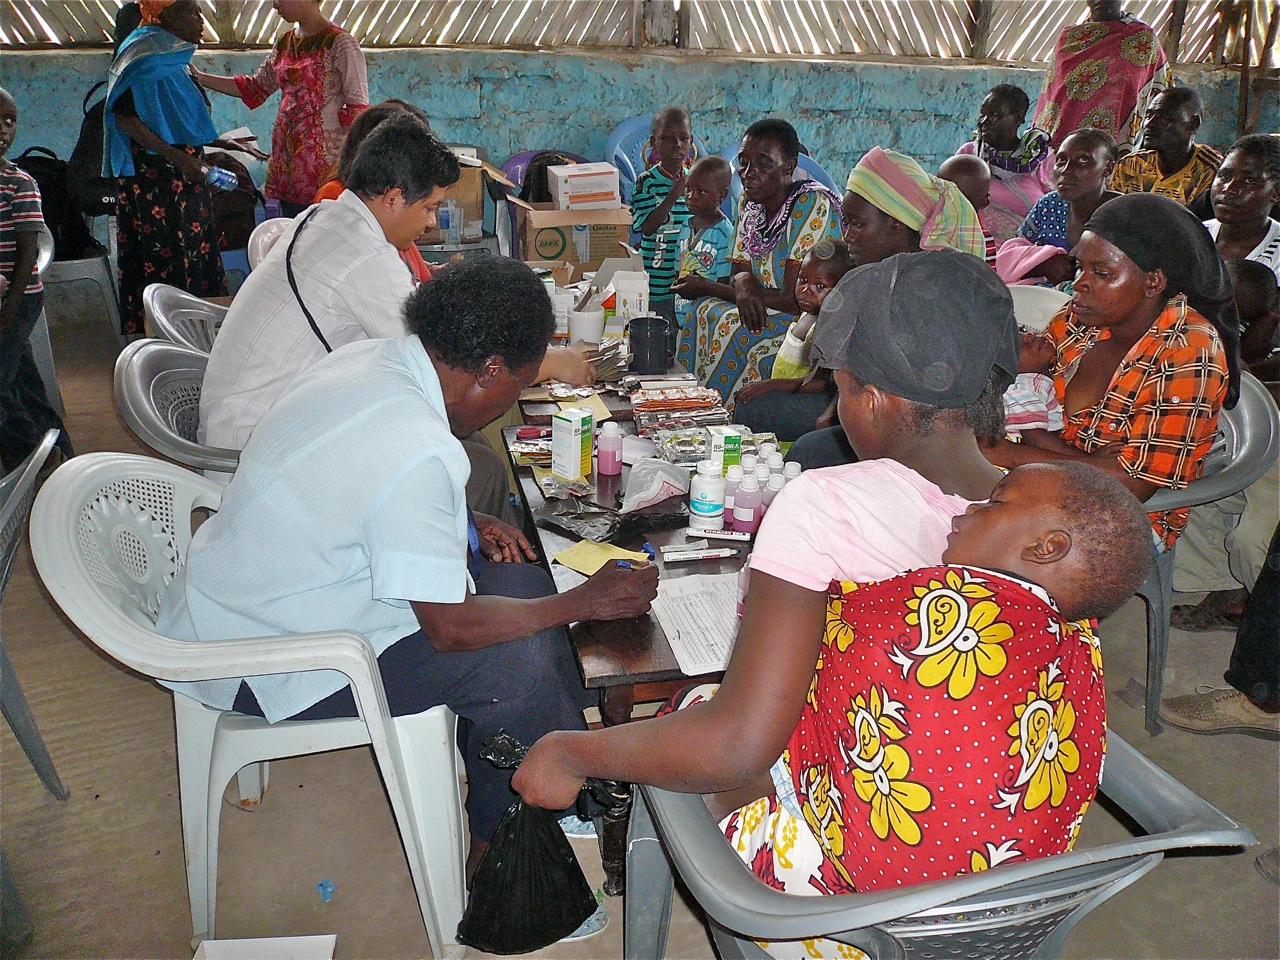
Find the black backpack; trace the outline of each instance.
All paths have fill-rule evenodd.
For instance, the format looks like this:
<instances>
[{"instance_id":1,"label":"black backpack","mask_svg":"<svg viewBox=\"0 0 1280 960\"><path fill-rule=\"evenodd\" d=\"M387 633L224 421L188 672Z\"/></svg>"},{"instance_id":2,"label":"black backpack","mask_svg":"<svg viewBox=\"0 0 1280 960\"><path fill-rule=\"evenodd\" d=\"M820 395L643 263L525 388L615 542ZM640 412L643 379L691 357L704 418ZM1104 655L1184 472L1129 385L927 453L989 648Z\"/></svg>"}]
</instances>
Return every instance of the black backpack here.
<instances>
[{"instance_id":1,"label":"black backpack","mask_svg":"<svg viewBox=\"0 0 1280 960\"><path fill-rule=\"evenodd\" d=\"M572 158L554 151L541 151L531 158L526 167L522 187L519 195L520 199L530 203L546 203L552 200L548 181L547 166L569 164L576 162Z\"/></svg>"},{"instance_id":2,"label":"black backpack","mask_svg":"<svg viewBox=\"0 0 1280 960\"><path fill-rule=\"evenodd\" d=\"M33 177L38 184L41 196L44 221L54 236L56 260L72 260L101 255L105 249L94 240L79 210L71 199L67 174L68 165L51 150L42 146L32 146L11 162Z\"/></svg>"},{"instance_id":3,"label":"black backpack","mask_svg":"<svg viewBox=\"0 0 1280 960\"><path fill-rule=\"evenodd\" d=\"M72 201L83 215L92 217L116 214L117 179L101 175L104 151L104 125L105 97L89 107L89 102L99 90L105 86L105 81L100 81L92 87L82 102L83 118L79 136L68 163L68 185Z\"/></svg>"},{"instance_id":4,"label":"black backpack","mask_svg":"<svg viewBox=\"0 0 1280 960\"><path fill-rule=\"evenodd\" d=\"M216 151L204 154L203 162L212 167L216 166L234 173L238 181L237 186L232 192L214 188L212 203L214 218L220 237L220 250L235 250L247 247L248 240L256 225L256 206L265 200L258 190L248 170L240 160L225 152Z\"/></svg>"}]
</instances>

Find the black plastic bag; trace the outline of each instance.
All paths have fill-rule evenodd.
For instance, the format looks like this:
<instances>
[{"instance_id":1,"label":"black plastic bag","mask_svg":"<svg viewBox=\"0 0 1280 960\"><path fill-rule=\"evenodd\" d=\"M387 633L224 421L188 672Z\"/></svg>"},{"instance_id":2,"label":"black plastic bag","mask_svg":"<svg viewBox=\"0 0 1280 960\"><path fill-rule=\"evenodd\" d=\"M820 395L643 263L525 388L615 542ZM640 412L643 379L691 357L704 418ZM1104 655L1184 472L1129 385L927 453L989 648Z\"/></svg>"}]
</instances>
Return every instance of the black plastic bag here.
<instances>
[{"instance_id":1,"label":"black plastic bag","mask_svg":"<svg viewBox=\"0 0 1280 960\"><path fill-rule=\"evenodd\" d=\"M491 954L523 954L543 948L568 936L593 914L598 904L554 811L528 806L518 799L505 813L476 872L468 904L457 932L457 942Z\"/></svg>"},{"instance_id":2,"label":"black plastic bag","mask_svg":"<svg viewBox=\"0 0 1280 960\"><path fill-rule=\"evenodd\" d=\"M475 874L466 910L457 930L457 942L496 955L522 954L543 948L568 936L596 911L597 902L572 849L558 822L558 812L527 806L518 799L507 809ZM487 740L480 755L503 768L517 767L528 749L504 732Z\"/></svg>"}]
</instances>

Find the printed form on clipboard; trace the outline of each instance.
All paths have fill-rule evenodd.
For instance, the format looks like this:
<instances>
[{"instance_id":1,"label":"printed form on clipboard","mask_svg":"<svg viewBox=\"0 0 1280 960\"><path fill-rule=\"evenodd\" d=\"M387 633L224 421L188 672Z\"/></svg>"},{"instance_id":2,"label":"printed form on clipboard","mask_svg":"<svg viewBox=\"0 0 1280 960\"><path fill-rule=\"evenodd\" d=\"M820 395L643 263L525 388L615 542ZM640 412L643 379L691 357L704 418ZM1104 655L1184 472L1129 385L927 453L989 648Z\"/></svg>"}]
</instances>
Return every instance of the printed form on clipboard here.
<instances>
[{"instance_id":1,"label":"printed form on clipboard","mask_svg":"<svg viewBox=\"0 0 1280 960\"><path fill-rule=\"evenodd\" d=\"M737 607L737 573L698 575L660 581L657 596L652 607L683 673L690 677L724 670L730 657L738 628Z\"/></svg>"}]
</instances>

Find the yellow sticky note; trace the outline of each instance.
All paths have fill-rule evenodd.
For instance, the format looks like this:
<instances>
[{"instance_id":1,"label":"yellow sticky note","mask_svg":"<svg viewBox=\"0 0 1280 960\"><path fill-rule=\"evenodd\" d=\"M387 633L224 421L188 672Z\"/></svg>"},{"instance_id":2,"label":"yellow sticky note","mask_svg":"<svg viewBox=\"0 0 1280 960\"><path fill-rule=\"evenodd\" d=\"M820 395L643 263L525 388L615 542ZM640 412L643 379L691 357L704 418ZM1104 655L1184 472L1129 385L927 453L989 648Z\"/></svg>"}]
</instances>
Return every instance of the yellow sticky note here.
<instances>
[{"instance_id":1,"label":"yellow sticky note","mask_svg":"<svg viewBox=\"0 0 1280 960\"><path fill-rule=\"evenodd\" d=\"M607 563L620 559L635 562L648 562L648 556L641 552L629 551L610 544L603 544L588 540L583 540L553 556L554 561L590 577Z\"/></svg>"},{"instance_id":2,"label":"yellow sticky note","mask_svg":"<svg viewBox=\"0 0 1280 960\"><path fill-rule=\"evenodd\" d=\"M559 401L560 409L579 408L586 408L592 411L594 423L598 426L602 422L611 418L611 412L598 393L594 393L587 397L576 397L572 399Z\"/></svg>"},{"instance_id":3,"label":"yellow sticky note","mask_svg":"<svg viewBox=\"0 0 1280 960\"><path fill-rule=\"evenodd\" d=\"M540 386L531 386L523 390L520 396L520 401L548 401L552 399L548 388Z\"/></svg>"}]
</instances>

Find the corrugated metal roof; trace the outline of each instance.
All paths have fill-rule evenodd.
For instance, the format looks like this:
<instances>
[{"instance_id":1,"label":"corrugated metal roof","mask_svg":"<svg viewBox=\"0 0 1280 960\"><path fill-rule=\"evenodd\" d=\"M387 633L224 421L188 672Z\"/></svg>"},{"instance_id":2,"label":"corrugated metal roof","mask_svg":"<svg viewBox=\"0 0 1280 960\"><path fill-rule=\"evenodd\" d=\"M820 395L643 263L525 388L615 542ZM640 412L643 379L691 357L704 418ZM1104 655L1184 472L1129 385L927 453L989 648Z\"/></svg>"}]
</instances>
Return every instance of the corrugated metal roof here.
<instances>
[{"instance_id":1,"label":"corrugated metal roof","mask_svg":"<svg viewBox=\"0 0 1280 960\"><path fill-rule=\"evenodd\" d=\"M1085 0L671 0L679 23L676 47L691 51L802 56L873 55L932 58L978 58L1018 62L1046 62L1061 28L1088 15ZM637 0L327 0L321 5L327 16L346 27L364 46L484 46L529 48L588 47L630 47L638 45L643 17L656 9ZM9 0L0 3L0 46L107 45L121 0ZM1258 63L1272 18L1280 19L1278 0L1189 0L1177 59L1189 62L1240 62L1240 16L1248 2L1255 8L1250 62ZM209 25L208 40L226 46L268 46L285 27L268 0L200 0ZM1164 36L1176 5L1174 0L1132 0L1125 7Z\"/></svg>"}]
</instances>

